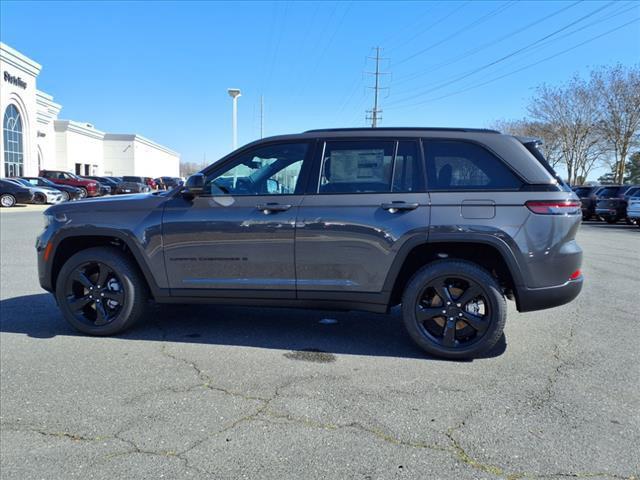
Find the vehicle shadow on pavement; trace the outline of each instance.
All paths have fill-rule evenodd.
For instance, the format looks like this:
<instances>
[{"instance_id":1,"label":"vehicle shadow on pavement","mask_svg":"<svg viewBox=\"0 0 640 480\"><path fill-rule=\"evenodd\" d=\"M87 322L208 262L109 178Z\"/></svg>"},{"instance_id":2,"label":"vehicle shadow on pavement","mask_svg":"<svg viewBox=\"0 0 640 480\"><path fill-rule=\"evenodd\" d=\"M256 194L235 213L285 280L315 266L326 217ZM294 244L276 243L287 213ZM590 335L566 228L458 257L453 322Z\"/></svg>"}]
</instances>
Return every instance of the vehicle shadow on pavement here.
<instances>
[{"instance_id":1,"label":"vehicle shadow on pavement","mask_svg":"<svg viewBox=\"0 0 640 480\"><path fill-rule=\"evenodd\" d=\"M359 312L332 312L312 310L211 305L197 305L151 304L147 315L138 325L129 331L116 337L121 340L141 340L240 346L284 350L298 352L320 352L339 354L382 356L431 360L441 360L430 357L415 345L405 330L397 307L389 315ZM0 332L24 334L30 337L46 339L58 336L82 336L64 321L51 295L45 293L11 298L0 301ZM504 334L496 346L482 358L499 357L506 349L507 343ZM90 342L92 337L84 337Z\"/></svg>"}]
</instances>

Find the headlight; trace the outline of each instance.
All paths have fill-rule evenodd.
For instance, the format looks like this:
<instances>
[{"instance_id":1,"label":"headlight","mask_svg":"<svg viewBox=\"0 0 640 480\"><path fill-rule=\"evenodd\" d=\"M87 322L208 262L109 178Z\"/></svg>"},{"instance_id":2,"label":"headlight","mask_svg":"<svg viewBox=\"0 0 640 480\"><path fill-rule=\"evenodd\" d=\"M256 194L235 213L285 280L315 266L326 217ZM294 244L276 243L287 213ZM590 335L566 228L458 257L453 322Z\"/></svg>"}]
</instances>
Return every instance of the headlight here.
<instances>
[{"instance_id":1,"label":"headlight","mask_svg":"<svg viewBox=\"0 0 640 480\"><path fill-rule=\"evenodd\" d=\"M55 221L55 217L53 215L43 214L44 220L44 226L45 230L49 226Z\"/></svg>"}]
</instances>

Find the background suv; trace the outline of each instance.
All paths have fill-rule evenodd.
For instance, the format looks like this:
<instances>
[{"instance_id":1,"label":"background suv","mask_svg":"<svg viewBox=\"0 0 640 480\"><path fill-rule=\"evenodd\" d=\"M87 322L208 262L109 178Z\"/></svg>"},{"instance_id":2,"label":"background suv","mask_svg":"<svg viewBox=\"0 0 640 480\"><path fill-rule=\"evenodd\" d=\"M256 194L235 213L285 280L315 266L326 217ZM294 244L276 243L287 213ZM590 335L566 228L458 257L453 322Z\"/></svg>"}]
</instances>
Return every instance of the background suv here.
<instances>
[{"instance_id":1,"label":"background suv","mask_svg":"<svg viewBox=\"0 0 640 480\"><path fill-rule=\"evenodd\" d=\"M79 188L81 191L81 197L92 197L100 195L99 185L96 181L82 178L75 175L69 172L49 170L42 170L39 176L46 178L54 183L73 186Z\"/></svg>"},{"instance_id":2,"label":"background suv","mask_svg":"<svg viewBox=\"0 0 640 480\"><path fill-rule=\"evenodd\" d=\"M65 319L78 330L93 335L113 335L131 326L142 315L149 297L160 303L208 302L386 312L401 303L404 326L418 345L431 354L451 358L475 357L492 348L502 335L506 317L506 298L514 300L519 311L537 310L567 303L579 295L583 280L580 268L583 253L574 238L581 221L580 201L562 182L537 150L535 139L514 137L489 130L425 128L407 129L380 128L312 131L261 140L245 146L189 178L183 188L143 195L107 198L54 206L45 211L47 226L37 241L39 280L44 289L54 293Z\"/></svg>"},{"instance_id":3,"label":"background suv","mask_svg":"<svg viewBox=\"0 0 640 480\"><path fill-rule=\"evenodd\" d=\"M628 197L636 192L640 187L636 185L608 185L600 189L597 193L596 214L607 222L612 224L617 222L622 219L627 220L627 223L630 223L626 215Z\"/></svg>"}]
</instances>

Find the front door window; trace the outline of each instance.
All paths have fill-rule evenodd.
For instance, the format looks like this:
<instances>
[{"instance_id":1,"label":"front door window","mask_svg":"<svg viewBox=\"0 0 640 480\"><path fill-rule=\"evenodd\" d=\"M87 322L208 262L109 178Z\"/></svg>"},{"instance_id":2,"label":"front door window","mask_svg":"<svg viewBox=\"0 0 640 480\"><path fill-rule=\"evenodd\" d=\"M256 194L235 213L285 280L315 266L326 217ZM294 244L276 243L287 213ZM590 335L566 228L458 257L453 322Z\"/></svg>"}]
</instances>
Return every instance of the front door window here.
<instances>
[{"instance_id":1,"label":"front door window","mask_svg":"<svg viewBox=\"0 0 640 480\"><path fill-rule=\"evenodd\" d=\"M237 196L294 194L299 186L299 181L303 162L307 153L308 146L306 143L280 144L262 147L242 155L235 161L222 173L217 172L206 179L205 192L212 195L232 195Z\"/></svg>"}]
</instances>

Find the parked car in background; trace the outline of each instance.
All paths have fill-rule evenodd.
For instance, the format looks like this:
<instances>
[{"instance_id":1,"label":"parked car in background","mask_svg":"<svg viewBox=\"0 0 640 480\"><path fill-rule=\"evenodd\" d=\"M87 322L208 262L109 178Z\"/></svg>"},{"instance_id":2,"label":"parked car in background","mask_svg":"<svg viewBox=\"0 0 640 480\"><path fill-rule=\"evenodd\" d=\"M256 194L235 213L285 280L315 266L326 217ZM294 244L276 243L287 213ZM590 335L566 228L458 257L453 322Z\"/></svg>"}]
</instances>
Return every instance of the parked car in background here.
<instances>
[{"instance_id":1,"label":"parked car in background","mask_svg":"<svg viewBox=\"0 0 640 480\"><path fill-rule=\"evenodd\" d=\"M101 195L116 194L117 182L108 177L100 176L85 176L82 178L90 179L95 181L99 183L101 192Z\"/></svg>"},{"instance_id":2,"label":"parked car in background","mask_svg":"<svg viewBox=\"0 0 640 480\"><path fill-rule=\"evenodd\" d=\"M33 201L34 193L32 189L18 183L8 181L7 179L0 179L0 207L12 207L19 203L32 203Z\"/></svg>"},{"instance_id":3,"label":"parked car in background","mask_svg":"<svg viewBox=\"0 0 640 480\"><path fill-rule=\"evenodd\" d=\"M165 190L169 190L177 187L182 185L182 180L178 178L174 177L164 176L159 178L163 184Z\"/></svg>"},{"instance_id":4,"label":"parked car in background","mask_svg":"<svg viewBox=\"0 0 640 480\"><path fill-rule=\"evenodd\" d=\"M143 186L143 187L140 192L149 192L151 189L147 184L143 177L137 176L125 176L121 177L124 182L137 183Z\"/></svg>"},{"instance_id":5,"label":"parked car in background","mask_svg":"<svg viewBox=\"0 0 640 480\"><path fill-rule=\"evenodd\" d=\"M118 185L117 189L117 193L121 194L144 193L149 191L149 187L144 184L138 182L134 182L126 181L122 180Z\"/></svg>"},{"instance_id":6,"label":"parked car in background","mask_svg":"<svg viewBox=\"0 0 640 480\"><path fill-rule=\"evenodd\" d=\"M576 186L572 188L581 201L582 216L583 220L589 220L595 216L595 211L597 198L596 193L603 187L599 186Z\"/></svg>"},{"instance_id":7,"label":"parked car in background","mask_svg":"<svg viewBox=\"0 0 640 480\"><path fill-rule=\"evenodd\" d=\"M20 178L7 178L6 180L16 183L32 190L33 194L33 199L31 203L38 204L56 204L62 202L63 200L61 191L50 187L35 187L27 180Z\"/></svg>"},{"instance_id":8,"label":"parked car in background","mask_svg":"<svg viewBox=\"0 0 640 480\"><path fill-rule=\"evenodd\" d=\"M79 177L69 172L53 170L42 170L39 175L57 184L70 185L78 188L82 190L82 197L93 197L101 195L98 183L96 181Z\"/></svg>"},{"instance_id":9,"label":"parked car in background","mask_svg":"<svg viewBox=\"0 0 640 480\"><path fill-rule=\"evenodd\" d=\"M629 194L632 195L640 188L638 185L607 185L597 192L596 215L602 218L608 223L613 224L623 219L627 220L627 224L632 222L627 219L627 202Z\"/></svg>"},{"instance_id":10,"label":"parked car in background","mask_svg":"<svg viewBox=\"0 0 640 480\"><path fill-rule=\"evenodd\" d=\"M45 178L41 177L19 177L29 182L32 186L37 187L47 187L56 189L61 192L63 201L76 200L81 199L81 191L79 188L70 186L68 185L56 184Z\"/></svg>"},{"instance_id":11,"label":"parked car in background","mask_svg":"<svg viewBox=\"0 0 640 480\"><path fill-rule=\"evenodd\" d=\"M640 227L640 189L638 189L633 195L628 198L627 211L626 217L635 223L636 225Z\"/></svg>"},{"instance_id":12,"label":"parked car in background","mask_svg":"<svg viewBox=\"0 0 640 480\"><path fill-rule=\"evenodd\" d=\"M144 182L150 189L154 190L158 189L158 187L154 179L150 177L143 177Z\"/></svg>"}]
</instances>

